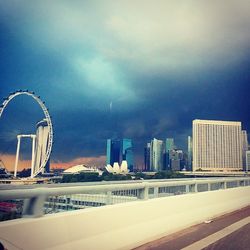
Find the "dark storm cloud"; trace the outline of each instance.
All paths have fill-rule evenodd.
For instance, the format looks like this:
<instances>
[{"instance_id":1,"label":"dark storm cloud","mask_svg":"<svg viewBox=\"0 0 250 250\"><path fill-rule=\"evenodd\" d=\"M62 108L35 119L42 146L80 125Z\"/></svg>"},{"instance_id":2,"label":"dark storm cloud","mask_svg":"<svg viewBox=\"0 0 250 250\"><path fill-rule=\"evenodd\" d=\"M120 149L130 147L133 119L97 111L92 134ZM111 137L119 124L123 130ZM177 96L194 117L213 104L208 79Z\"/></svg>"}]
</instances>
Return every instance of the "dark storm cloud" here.
<instances>
[{"instance_id":1,"label":"dark storm cloud","mask_svg":"<svg viewBox=\"0 0 250 250\"><path fill-rule=\"evenodd\" d=\"M194 118L236 120L242 121L245 128L250 129L249 104L249 82L250 6L247 1L157 1L157 5L154 1L107 1L103 3L95 1L75 1L71 4L67 1L0 1L0 70L0 97L4 96L15 89L28 89L33 90L44 99L53 117L55 136L53 155L54 160L69 160L83 156L97 156L105 154L105 139L115 136L132 138L135 142L137 155L142 154L144 144L154 137L161 138L174 137L180 147L185 147L186 137L191 134L191 123ZM35 123L41 116L39 111L26 103L18 105L16 100L6 111L6 116L9 121L1 125L0 148L2 152L6 151L15 153L15 141L7 138L24 130L34 131ZM29 113L21 115L23 110Z\"/></svg>"}]
</instances>

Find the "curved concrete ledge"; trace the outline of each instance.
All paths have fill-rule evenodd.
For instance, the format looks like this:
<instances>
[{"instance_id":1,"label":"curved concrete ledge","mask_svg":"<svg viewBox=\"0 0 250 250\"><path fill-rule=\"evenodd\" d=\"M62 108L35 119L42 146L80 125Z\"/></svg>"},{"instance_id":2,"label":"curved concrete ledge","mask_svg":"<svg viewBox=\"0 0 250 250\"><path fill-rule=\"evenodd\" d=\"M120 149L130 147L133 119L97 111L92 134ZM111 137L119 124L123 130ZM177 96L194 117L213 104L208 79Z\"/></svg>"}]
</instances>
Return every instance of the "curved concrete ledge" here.
<instances>
[{"instance_id":1,"label":"curved concrete ledge","mask_svg":"<svg viewBox=\"0 0 250 250\"><path fill-rule=\"evenodd\" d=\"M212 217L218 216L241 208L250 204L250 187L239 187L230 189L174 196L114 205L49 215L39 218L21 219L3 222L0 223L0 234L1 240L8 249L48 249L53 250L70 249L86 249L90 250L107 249L130 249L187 227L201 222Z\"/></svg>"}]
</instances>

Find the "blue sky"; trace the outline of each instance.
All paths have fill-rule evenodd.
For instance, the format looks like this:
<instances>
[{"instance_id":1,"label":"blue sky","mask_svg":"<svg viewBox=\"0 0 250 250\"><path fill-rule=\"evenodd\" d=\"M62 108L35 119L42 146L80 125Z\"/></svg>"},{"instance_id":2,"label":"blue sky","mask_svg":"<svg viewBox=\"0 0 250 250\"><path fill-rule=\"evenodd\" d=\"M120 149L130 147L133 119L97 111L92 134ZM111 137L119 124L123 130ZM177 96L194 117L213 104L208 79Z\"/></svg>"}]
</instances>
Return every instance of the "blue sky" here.
<instances>
[{"instance_id":1,"label":"blue sky","mask_svg":"<svg viewBox=\"0 0 250 250\"><path fill-rule=\"evenodd\" d=\"M196 1L191 0L179 1L170 0L160 1L8 1L0 0L0 99L17 89L27 89L35 91L46 103L53 118L55 137L52 160L56 162L71 162L77 159L91 158L94 162L96 158L105 155L106 139L115 136L132 138L135 143L135 151L138 159L142 158L144 144L154 137L161 139L174 136L179 147L186 147L186 137L191 134L192 119L238 120L243 122L243 127L249 130L250 124L249 106L250 50L250 2L242 0ZM0 125L0 153L14 155L16 144L15 134L35 131L35 123L42 115L38 107L27 98L15 99L6 110ZM29 144L24 146L23 157L29 158ZM98 165L105 158L97 158Z\"/></svg>"}]
</instances>

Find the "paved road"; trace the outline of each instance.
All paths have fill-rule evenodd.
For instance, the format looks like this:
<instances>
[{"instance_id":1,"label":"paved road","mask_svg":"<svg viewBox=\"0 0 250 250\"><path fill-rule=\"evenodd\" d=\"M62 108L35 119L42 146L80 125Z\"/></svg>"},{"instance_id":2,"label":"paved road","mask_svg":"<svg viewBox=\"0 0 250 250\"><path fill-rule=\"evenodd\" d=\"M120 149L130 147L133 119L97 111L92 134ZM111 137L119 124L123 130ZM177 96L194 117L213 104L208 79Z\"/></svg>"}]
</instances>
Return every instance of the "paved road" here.
<instances>
[{"instance_id":1,"label":"paved road","mask_svg":"<svg viewBox=\"0 0 250 250\"><path fill-rule=\"evenodd\" d=\"M247 224L247 225L238 230L233 233L214 243L203 249L206 250L220 250L224 249L229 250L245 250L250 249L250 224Z\"/></svg>"},{"instance_id":2,"label":"paved road","mask_svg":"<svg viewBox=\"0 0 250 250\"><path fill-rule=\"evenodd\" d=\"M214 219L211 223L202 223L191 227L181 231L167 236L155 241L146 244L140 247L136 248L136 250L178 250L190 246L189 250L190 249L222 250L233 250L250 249L250 224L247 224L234 232L225 237L220 240L214 241L217 238L212 236L217 234L222 235L224 231L228 231L226 228L238 223L240 225L242 221L249 220L250 212L250 206L247 207ZM208 247L197 248L197 243L204 241L207 237L210 241ZM226 229L223 231L221 230Z\"/></svg>"}]
</instances>

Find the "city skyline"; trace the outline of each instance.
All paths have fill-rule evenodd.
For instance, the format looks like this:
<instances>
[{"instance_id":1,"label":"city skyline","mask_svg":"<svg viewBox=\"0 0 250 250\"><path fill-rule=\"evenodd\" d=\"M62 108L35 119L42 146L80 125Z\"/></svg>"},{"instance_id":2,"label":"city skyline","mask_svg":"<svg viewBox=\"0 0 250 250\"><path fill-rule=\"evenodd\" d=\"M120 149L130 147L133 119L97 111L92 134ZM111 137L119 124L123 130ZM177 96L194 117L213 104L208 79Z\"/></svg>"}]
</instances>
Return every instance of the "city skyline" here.
<instances>
[{"instance_id":1,"label":"city skyline","mask_svg":"<svg viewBox=\"0 0 250 250\"><path fill-rule=\"evenodd\" d=\"M241 122L233 121L211 120L206 120L194 119L192 122L193 126L192 128L193 132L187 136L186 140L186 144L184 148L178 147L175 143L175 138L165 138L165 142L161 139L152 138L151 142L147 142L141 150L142 162L141 160L139 164L134 161L134 143L132 139L124 138L120 139L116 138L106 140L106 152L105 156L102 156L100 162L99 160L99 165L94 163L95 166L102 167L108 164L112 165L116 162L121 163L122 159L132 163L130 170L135 168L136 169L156 171L165 170L169 170L173 168L168 163L171 151L175 154L175 152L182 151L187 154L186 165L182 166L179 166L180 170L184 167L188 169L191 169L193 157L193 148L192 143L194 130L194 123L196 124L197 121L219 124L241 124ZM242 142L241 148L242 154L242 170L245 170L246 166L246 152L248 152L248 134L246 130L240 130L240 135ZM86 163L86 158L82 158L80 157L73 163L66 164L65 167L61 162L58 168L68 168L73 166L76 164L84 164L84 159L86 164L94 165L92 159L91 161ZM154 147L158 149L158 142L160 142L160 148L159 155L154 159ZM26 166L17 168L20 170L27 168L29 168L30 160L26 160L22 162ZM149 155L149 160L148 169L146 166L146 158L148 153ZM129 161L126 157L127 152L126 151L128 148L129 152ZM148 148L150 152L145 152L146 148ZM159 166L155 162L161 162ZM14 160L14 154L13 157Z\"/></svg>"},{"instance_id":2,"label":"city skyline","mask_svg":"<svg viewBox=\"0 0 250 250\"><path fill-rule=\"evenodd\" d=\"M96 1L69 3L65 1L56 2L44 1L39 2L27 1L0 1L0 30L3 35L0 44L1 59L0 64L0 100L15 90L26 89L33 91L44 100L52 116L55 134L51 163L51 167L66 167L82 163L99 165L106 163L106 139L111 138L131 138L135 145L135 161L143 166L143 150L147 142L154 138L174 138L178 147L187 149L187 138L191 133L193 119L201 119L241 121L245 130L250 131L249 97L250 87L249 83L250 75L249 69L250 19L249 3L242 1L219 1L215 3L186 1L181 3L173 1L146 1L136 1L132 3L125 1L106 1L105 4ZM33 101L21 96L9 104L0 122L0 154L8 168L13 169L16 147L16 134L35 133L35 124L43 118L41 111ZM30 147L27 143L22 150L23 166L27 166L30 158Z\"/></svg>"}]
</instances>

